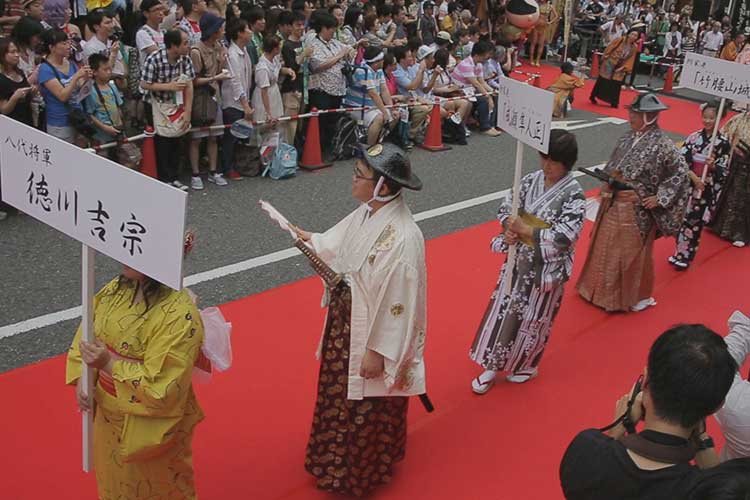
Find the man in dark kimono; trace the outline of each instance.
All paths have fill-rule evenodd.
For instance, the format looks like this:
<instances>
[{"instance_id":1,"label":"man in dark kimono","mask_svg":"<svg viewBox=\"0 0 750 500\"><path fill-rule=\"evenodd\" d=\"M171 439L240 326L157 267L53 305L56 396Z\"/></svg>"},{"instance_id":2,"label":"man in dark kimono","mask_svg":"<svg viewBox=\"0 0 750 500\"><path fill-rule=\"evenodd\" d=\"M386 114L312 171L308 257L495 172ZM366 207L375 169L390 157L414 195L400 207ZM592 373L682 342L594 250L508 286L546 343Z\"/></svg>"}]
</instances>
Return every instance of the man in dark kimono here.
<instances>
[{"instance_id":1,"label":"man in dark kimono","mask_svg":"<svg viewBox=\"0 0 750 500\"><path fill-rule=\"evenodd\" d=\"M689 194L688 166L672 141L662 132L657 123L658 113L668 108L653 93L639 95L629 108L630 131L622 137L605 168L605 175L610 176L610 182L602 188L600 205L586 261L577 288L583 298L608 311L640 311L657 303L652 296L654 283L653 244L657 237L676 235L683 221Z\"/></svg>"}]
</instances>

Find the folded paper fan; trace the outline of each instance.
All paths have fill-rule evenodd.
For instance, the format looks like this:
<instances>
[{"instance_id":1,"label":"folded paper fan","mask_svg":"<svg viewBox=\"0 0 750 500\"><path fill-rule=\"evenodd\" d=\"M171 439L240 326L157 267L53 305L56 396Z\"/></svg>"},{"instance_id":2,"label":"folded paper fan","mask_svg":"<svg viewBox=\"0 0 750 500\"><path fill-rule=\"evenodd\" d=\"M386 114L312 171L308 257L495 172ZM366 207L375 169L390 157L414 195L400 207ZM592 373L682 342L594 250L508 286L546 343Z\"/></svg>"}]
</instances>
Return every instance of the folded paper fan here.
<instances>
[{"instance_id":1,"label":"folded paper fan","mask_svg":"<svg viewBox=\"0 0 750 500\"><path fill-rule=\"evenodd\" d=\"M296 240L298 237L296 233L292 228L288 220L269 203L263 200L259 200L259 204L262 210L267 213L269 217L279 225L282 229L286 231L290 234L292 238Z\"/></svg>"}]
</instances>

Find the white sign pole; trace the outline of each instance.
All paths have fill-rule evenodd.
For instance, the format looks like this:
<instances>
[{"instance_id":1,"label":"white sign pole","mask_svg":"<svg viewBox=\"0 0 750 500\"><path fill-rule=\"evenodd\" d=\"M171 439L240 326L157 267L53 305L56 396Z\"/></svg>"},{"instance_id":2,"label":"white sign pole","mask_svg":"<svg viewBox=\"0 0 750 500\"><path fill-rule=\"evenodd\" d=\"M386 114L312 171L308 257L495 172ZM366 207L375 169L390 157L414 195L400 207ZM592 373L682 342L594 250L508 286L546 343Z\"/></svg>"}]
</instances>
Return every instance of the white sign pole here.
<instances>
[{"instance_id":1,"label":"white sign pole","mask_svg":"<svg viewBox=\"0 0 750 500\"><path fill-rule=\"evenodd\" d=\"M514 176L511 216L516 217L518 216L520 201L520 186L522 174L523 155L524 147L523 143L517 139L516 152L516 156ZM515 266L517 248L517 244L509 245L509 250L507 255L506 266L507 271L502 292L503 296L509 295L511 291L511 284L513 276L513 270Z\"/></svg>"},{"instance_id":2,"label":"white sign pole","mask_svg":"<svg viewBox=\"0 0 750 500\"><path fill-rule=\"evenodd\" d=\"M81 275L82 291L82 340L86 342L93 342L95 338L93 324L93 300L95 285L95 250L84 244L82 248L82 271ZM91 411L82 412L82 464L84 472L91 472L92 468L91 464L93 445L93 416L94 394L94 370L84 363L82 374L82 383L84 387L84 392L91 406Z\"/></svg>"},{"instance_id":3,"label":"white sign pole","mask_svg":"<svg viewBox=\"0 0 750 500\"><path fill-rule=\"evenodd\" d=\"M548 150L554 96L551 92L507 78L501 78L501 84L498 89L497 126L517 140L511 215L517 218L519 210L524 144L546 154ZM505 296L510 293L513 270L515 266L518 243L509 247L506 263L507 274L502 292Z\"/></svg>"},{"instance_id":4,"label":"white sign pole","mask_svg":"<svg viewBox=\"0 0 750 500\"><path fill-rule=\"evenodd\" d=\"M707 161L711 158L715 144L726 101L726 98L722 98L720 102L719 108L717 114L717 118L715 122L707 156ZM705 182L707 176L708 170L708 165L704 163L704 165L701 177L701 181ZM699 190L697 198L700 198L700 192Z\"/></svg>"}]
</instances>

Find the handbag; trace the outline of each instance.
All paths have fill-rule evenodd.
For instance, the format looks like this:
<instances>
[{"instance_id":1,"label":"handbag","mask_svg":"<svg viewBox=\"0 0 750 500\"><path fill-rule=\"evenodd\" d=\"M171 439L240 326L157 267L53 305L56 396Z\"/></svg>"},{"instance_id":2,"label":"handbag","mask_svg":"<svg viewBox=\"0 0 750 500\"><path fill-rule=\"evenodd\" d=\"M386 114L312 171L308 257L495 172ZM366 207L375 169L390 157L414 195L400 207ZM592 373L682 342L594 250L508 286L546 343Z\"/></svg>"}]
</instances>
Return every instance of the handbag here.
<instances>
[{"instance_id":1,"label":"handbag","mask_svg":"<svg viewBox=\"0 0 750 500\"><path fill-rule=\"evenodd\" d=\"M192 126L204 126L212 124L216 121L217 113L217 103L214 98L215 90L211 85L205 85L201 86L194 86L193 97L193 103L191 119ZM205 78L206 69L200 50L194 47L192 50L196 50L201 60L202 68L199 77Z\"/></svg>"},{"instance_id":2,"label":"handbag","mask_svg":"<svg viewBox=\"0 0 750 500\"><path fill-rule=\"evenodd\" d=\"M65 102L64 104L68 112L68 117L70 125L80 134L88 138L92 137L96 132L97 130L90 116L83 109L69 105L69 102ZM53 71L57 79L64 88L60 72L50 63L46 59L42 62L48 65Z\"/></svg>"},{"instance_id":3,"label":"handbag","mask_svg":"<svg viewBox=\"0 0 750 500\"><path fill-rule=\"evenodd\" d=\"M164 103L155 98L151 102L152 107L153 121L156 134L162 137L174 138L184 135L190 128L190 121L184 115L184 107L178 105L173 103Z\"/></svg>"}]
</instances>

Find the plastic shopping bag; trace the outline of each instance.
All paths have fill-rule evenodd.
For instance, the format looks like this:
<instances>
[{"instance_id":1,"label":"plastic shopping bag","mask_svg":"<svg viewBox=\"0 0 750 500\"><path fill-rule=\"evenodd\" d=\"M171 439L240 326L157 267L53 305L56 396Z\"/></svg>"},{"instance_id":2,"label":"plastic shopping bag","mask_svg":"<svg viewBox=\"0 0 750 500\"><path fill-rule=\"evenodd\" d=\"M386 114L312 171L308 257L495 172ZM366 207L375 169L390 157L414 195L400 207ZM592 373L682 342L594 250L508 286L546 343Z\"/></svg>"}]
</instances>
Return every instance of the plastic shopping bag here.
<instances>
[{"instance_id":1,"label":"plastic shopping bag","mask_svg":"<svg viewBox=\"0 0 750 500\"><path fill-rule=\"evenodd\" d=\"M232 328L232 324L226 321L220 310L216 307L210 307L199 311L204 325L205 335L202 350L203 354L210 360L212 367L221 372L225 371L231 367L232 361L231 332Z\"/></svg>"}]
</instances>

